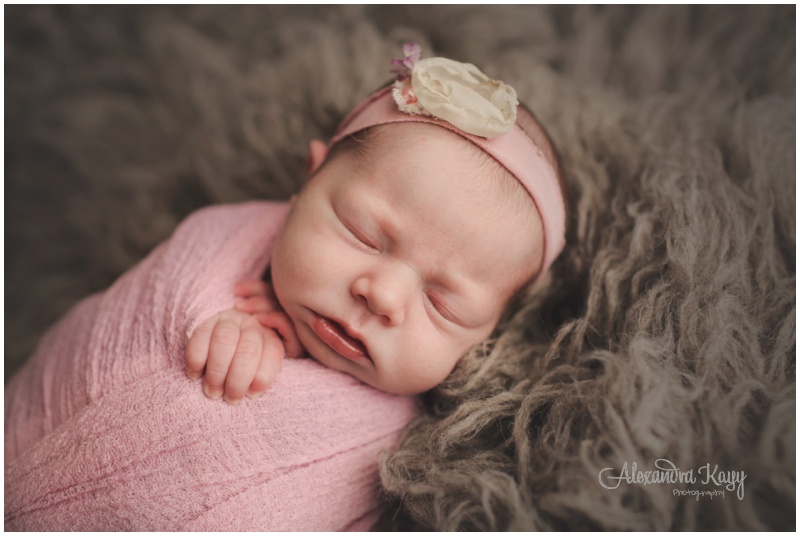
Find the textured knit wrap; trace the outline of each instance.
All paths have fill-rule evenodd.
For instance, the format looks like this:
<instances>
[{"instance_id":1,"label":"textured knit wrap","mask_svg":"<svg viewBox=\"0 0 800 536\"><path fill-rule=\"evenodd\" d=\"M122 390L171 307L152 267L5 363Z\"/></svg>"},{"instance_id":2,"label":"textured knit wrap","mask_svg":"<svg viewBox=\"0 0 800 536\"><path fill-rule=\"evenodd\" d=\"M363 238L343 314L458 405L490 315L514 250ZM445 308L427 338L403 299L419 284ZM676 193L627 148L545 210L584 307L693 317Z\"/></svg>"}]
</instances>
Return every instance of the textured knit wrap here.
<instances>
[{"instance_id":1,"label":"textured knit wrap","mask_svg":"<svg viewBox=\"0 0 800 536\"><path fill-rule=\"evenodd\" d=\"M394 446L403 427L416 411L415 399L381 393L351 377L324 367L310 359L287 359L276 381L262 398L233 406L204 397L200 384L186 378L182 364L186 337L204 320L234 305L233 284L261 276L289 209L287 204L257 202L204 209L187 218L169 239L107 290L78 304L46 334L33 356L5 389L5 530L136 530L140 531L211 530L325 531L368 528L377 515L377 462L380 451Z\"/></svg>"}]
</instances>

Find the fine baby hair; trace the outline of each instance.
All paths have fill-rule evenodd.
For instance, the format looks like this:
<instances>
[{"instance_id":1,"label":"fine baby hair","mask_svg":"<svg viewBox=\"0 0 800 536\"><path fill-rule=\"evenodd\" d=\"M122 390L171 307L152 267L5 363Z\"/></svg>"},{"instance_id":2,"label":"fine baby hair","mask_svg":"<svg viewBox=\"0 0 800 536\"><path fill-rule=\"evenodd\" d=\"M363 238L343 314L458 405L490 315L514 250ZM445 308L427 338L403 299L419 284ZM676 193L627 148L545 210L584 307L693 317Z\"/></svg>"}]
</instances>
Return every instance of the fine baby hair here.
<instances>
[{"instance_id":1,"label":"fine baby hair","mask_svg":"<svg viewBox=\"0 0 800 536\"><path fill-rule=\"evenodd\" d=\"M259 397L277 376L283 356L307 353L326 366L351 375L376 388L395 394L418 394L439 385L469 348L490 336L514 294L548 270L565 245L566 210L554 150L530 111L520 109L514 89L481 73L475 66L441 58L420 59L419 46L407 43L404 58L395 60L397 81L371 95L344 119L328 144L312 141L309 160L312 177L293 202L270 258L270 282L250 281L236 288L242 299L236 311L226 311L204 322L188 341L186 353L187 374L196 380L205 372L204 391L210 397L236 403L244 396ZM512 200L509 189L491 188L492 174L523 187Z\"/></svg>"}]
</instances>

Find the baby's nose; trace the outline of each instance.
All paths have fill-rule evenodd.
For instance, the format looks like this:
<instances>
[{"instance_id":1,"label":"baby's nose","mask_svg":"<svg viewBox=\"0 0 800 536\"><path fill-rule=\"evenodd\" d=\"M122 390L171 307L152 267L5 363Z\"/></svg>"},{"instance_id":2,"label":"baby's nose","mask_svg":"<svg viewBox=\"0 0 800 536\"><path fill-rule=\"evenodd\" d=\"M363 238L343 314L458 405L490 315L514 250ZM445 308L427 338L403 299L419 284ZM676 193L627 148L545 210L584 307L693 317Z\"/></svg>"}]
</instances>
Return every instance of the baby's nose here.
<instances>
[{"instance_id":1,"label":"baby's nose","mask_svg":"<svg viewBox=\"0 0 800 536\"><path fill-rule=\"evenodd\" d=\"M383 270L357 278L353 283L351 291L354 297L363 303L372 314L379 316L385 325L391 327L400 325L404 320L412 293L411 289L413 285L407 271L408 267L397 269Z\"/></svg>"}]
</instances>

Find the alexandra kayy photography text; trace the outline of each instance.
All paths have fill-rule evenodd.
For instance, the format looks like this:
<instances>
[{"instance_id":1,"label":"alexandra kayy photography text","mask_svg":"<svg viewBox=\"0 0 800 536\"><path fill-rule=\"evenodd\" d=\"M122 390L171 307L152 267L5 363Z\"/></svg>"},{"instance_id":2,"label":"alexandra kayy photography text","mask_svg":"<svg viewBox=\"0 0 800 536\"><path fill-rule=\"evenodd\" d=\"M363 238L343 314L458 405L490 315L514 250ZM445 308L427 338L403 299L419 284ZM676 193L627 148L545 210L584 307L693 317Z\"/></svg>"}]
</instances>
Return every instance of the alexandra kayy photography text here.
<instances>
[{"instance_id":1,"label":"alexandra kayy photography text","mask_svg":"<svg viewBox=\"0 0 800 536\"><path fill-rule=\"evenodd\" d=\"M665 459L657 459L655 463L655 469L640 469L635 462L629 464L624 462L620 471L610 467L602 469L598 475L599 484L607 489L612 490L619 488L623 481L630 485L677 484L682 486L673 489L673 495L691 496L697 499L704 498L725 497L725 491L735 492L738 499L742 500L744 496L744 482L747 476L744 471L721 470L717 464L708 463L695 469L681 470L672 461ZM706 489L686 489L690 485L697 485L706 486Z\"/></svg>"}]
</instances>

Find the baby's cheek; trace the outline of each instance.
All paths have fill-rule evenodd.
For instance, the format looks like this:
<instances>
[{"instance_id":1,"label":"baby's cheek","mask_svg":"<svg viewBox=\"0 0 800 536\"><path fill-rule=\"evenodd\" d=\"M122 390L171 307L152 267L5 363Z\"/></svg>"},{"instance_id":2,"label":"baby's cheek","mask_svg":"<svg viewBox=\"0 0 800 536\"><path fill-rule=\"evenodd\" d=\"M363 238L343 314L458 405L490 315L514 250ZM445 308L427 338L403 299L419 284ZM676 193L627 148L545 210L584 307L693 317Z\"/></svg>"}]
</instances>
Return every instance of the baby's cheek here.
<instances>
[{"instance_id":1,"label":"baby's cheek","mask_svg":"<svg viewBox=\"0 0 800 536\"><path fill-rule=\"evenodd\" d=\"M300 285L309 284L315 275L317 275L324 266L323 261L325 255L323 251L324 244L310 236L303 237L300 233L290 233L285 236L285 240L276 251L274 257L275 268L281 273L284 278Z\"/></svg>"},{"instance_id":2,"label":"baby's cheek","mask_svg":"<svg viewBox=\"0 0 800 536\"><path fill-rule=\"evenodd\" d=\"M396 371L396 379L398 383L404 390L418 393L426 391L438 385L450 374L465 351L462 343L447 337L442 337L437 330L430 328L426 330L421 329L409 331L420 335L405 338L407 342L402 350L399 365Z\"/></svg>"}]
</instances>

